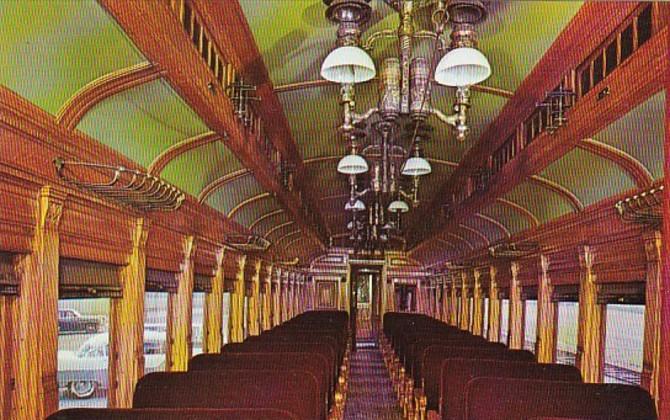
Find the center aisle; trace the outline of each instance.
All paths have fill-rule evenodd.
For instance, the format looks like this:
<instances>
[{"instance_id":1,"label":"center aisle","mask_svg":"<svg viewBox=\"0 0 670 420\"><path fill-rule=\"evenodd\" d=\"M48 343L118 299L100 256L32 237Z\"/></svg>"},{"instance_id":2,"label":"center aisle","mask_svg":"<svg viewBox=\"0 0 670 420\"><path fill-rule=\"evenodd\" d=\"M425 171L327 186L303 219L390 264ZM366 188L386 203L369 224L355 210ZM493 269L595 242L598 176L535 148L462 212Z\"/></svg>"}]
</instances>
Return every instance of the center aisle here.
<instances>
[{"instance_id":1,"label":"center aisle","mask_svg":"<svg viewBox=\"0 0 670 420\"><path fill-rule=\"evenodd\" d=\"M402 420L400 409L387 371L384 364L381 352L377 346L370 348L363 348L351 353L349 387L345 409L344 420L372 419L387 420Z\"/></svg>"}]
</instances>

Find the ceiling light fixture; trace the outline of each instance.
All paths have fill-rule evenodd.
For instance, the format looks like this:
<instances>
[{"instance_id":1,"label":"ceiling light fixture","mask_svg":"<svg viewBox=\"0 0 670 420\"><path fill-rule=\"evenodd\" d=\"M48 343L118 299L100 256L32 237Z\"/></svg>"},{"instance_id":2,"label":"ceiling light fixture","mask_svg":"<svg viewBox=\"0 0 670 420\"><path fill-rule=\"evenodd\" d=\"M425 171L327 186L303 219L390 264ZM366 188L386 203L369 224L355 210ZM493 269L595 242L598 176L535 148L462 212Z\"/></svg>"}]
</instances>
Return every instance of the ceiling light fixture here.
<instances>
[{"instance_id":1,"label":"ceiling light fixture","mask_svg":"<svg viewBox=\"0 0 670 420\"><path fill-rule=\"evenodd\" d=\"M419 143L429 140L431 128L426 122L433 116L439 121L452 127L456 140L463 141L469 133L468 112L471 107L469 87L487 79L491 74L491 67L486 57L477 48L475 25L483 20L487 13L481 0L422 1L418 0L383 0L399 14L399 27L375 32L361 42L362 26L369 21L371 13L370 0L323 0L327 7L326 18L338 25L336 48L327 55L321 66L321 77L341 85L340 98L344 117L338 133L350 144L350 152L338 162L337 171L349 177L350 195L344 209L352 212L352 220L347 226L355 250L384 250L393 230L400 231L400 216L419 204L419 178L432 172L431 165L423 155ZM374 78L378 78L379 98L376 106L360 114L355 111L355 86ZM431 87L433 79L440 84L457 88L452 114L445 114L431 105ZM369 53L378 41L388 38L396 39L398 45L397 56L384 58L378 70ZM429 56L421 55L415 45L421 39L428 39L434 43ZM451 26L450 44L443 36L446 24ZM432 21L432 28L418 28L419 22ZM422 19L428 11L430 19ZM365 210L366 217L358 215Z\"/></svg>"}]
</instances>

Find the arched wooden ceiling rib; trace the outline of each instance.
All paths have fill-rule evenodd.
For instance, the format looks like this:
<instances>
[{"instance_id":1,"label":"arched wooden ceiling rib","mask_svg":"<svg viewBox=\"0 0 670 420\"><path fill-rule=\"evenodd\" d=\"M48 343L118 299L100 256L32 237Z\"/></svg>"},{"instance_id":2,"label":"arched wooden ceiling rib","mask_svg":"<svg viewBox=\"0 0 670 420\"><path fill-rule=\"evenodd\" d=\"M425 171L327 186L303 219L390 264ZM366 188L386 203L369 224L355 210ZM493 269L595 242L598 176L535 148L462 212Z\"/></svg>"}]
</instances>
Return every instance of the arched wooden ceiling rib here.
<instances>
[{"instance_id":1,"label":"arched wooden ceiling rib","mask_svg":"<svg viewBox=\"0 0 670 420\"><path fill-rule=\"evenodd\" d=\"M264 238L268 239L272 233L273 233L283 228L294 224L294 222L293 221L290 221L276 225L269 230L264 236Z\"/></svg>"},{"instance_id":2,"label":"arched wooden ceiling rib","mask_svg":"<svg viewBox=\"0 0 670 420\"><path fill-rule=\"evenodd\" d=\"M285 234L280 237L275 241L273 242L271 246L276 248L279 243L290 237L302 232L300 229L299 229L292 231Z\"/></svg>"},{"instance_id":3,"label":"arched wooden ceiling rib","mask_svg":"<svg viewBox=\"0 0 670 420\"><path fill-rule=\"evenodd\" d=\"M480 213L475 213L474 216L491 224L492 224L502 231L507 238L511 237L511 233L507 227L497 220L488 216L484 215Z\"/></svg>"},{"instance_id":4,"label":"arched wooden ceiling rib","mask_svg":"<svg viewBox=\"0 0 670 420\"><path fill-rule=\"evenodd\" d=\"M470 250L474 250L475 248L473 244L463 237L459 235L449 232L448 232L445 234L457 240L466 244Z\"/></svg>"},{"instance_id":5,"label":"arched wooden ceiling rib","mask_svg":"<svg viewBox=\"0 0 670 420\"><path fill-rule=\"evenodd\" d=\"M249 227L249 230L253 230L256 226L264 220L279 215L286 212L282 209L279 209L262 215L253 221Z\"/></svg>"},{"instance_id":6,"label":"arched wooden ceiling rib","mask_svg":"<svg viewBox=\"0 0 670 420\"><path fill-rule=\"evenodd\" d=\"M318 80L313 80L298 82L275 86L273 91L276 93L281 93L315 88L333 85L336 86L336 84L325 80L320 79ZM503 97L510 99L513 95L515 93L504 89L481 85L472 85L470 88L471 90ZM441 86L433 80L433 86Z\"/></svg>"},{"instance_id":7,"label":"arched wooden ceiling rib","mask_svg":"<svg viewBox=\"0 0 670 420\"><path fill-rule=\"evenodd\" d=\"M538 175L534 175L529 178L529 181L533 183L546 189L556 193L561 196L564 200L568 201L575 212L580 212L584 210L584 206L580 199L571 191L565 187L560 184L550 180L542 177Z\"/></svg>"},{"instance_id":8,"label":"arched wooden ceiling rib","mask_svg":"<svg viewBox=\"0 0 670 420\"><path fill-rule=\"evenodd\" d=\"M235 171L225 175L215 180L203 188L203 190L199 193L198 197L198 201L201 203L205 202L209 196L211 196L215 191L224 186L228 183L237 180L243 176L252 175L251 171L247 169L240 169L242 170Z\"/></svg>"},{"instance_id":9,"label":"arched wooden ceiling rib","mask_svg":"<svg viewBox=\"0 0 670 420\"><path fill-rule=\"evenodd\" d=\"M116 71L100 77L92 81L83 87L65 102L56 115L56 119L57 123L69 129L74 129L88 111L103 100L116 94L140 85L160 78L164 72L150 62L145 62Z\"/></svg>"},{"instance_id":10,"label":"arched wooden ceiling rib","mask_svg":"<svg viewBox=\"0 0 670 420\"><path fill-rule=\"evenodd\" d=\"M151 174L157 175L161 173L164 168L173 160L185 153L189 151L197 148L223 139L220 135L211 131L206 133L189 138L179 142L171 146L159 154L148 167L148 172Z\"/></svg>"},{"instance_id":11,"label":"arched wooden ceiling rib","mask_svg":"<svg viewBox=\"0 0 670 420\"><path fill-rule=\"evenodd\" d=\"M518 204L506 199L502 198L496 198L496 202L521 213L530 221L532 226L536 227L540 225L539 219L530 211L524 207Z\"/></svg>"},{"instance_id":12,"label":"arched wooden ceiling rib","mask_svg":"<svg viewBox=\"0 0 670 420\"><path fill-rule=\"evenodd\" d=\"M227 215L227 218L232 219L237 212L246 206L260 200L267 198L271 196L271 193L265 192L248 198L239 203L234 207L230 211Z\"/></svg>"},{"instance_id":13,"label":"arched wooden ceiling rib","mask_svg":"<svg viewBox=\"0 0 670 420\"><path fill-rule=\"evenodd\" d=\"M446 240L439 238L437 238L436 241L440 243L442 243L449 246L459 252L460 252L460 249L452 243Z\"/></svg>"},{"instance_id":14,"label":"arched wooden ceiling rib","mask_svg":"<svg viewBox=\"0 0 670 420\"><path fill-rule=\"evenodd\" d=\"M476 229L463 224L459 224L458 227L462 229L466 230L474 234L481 239L482 239L487 246L490 245L490 241L487 236L482 233L478 230Z\"/></svg>"},{"instance_id":15,"label":"arched wooden ceiling rib","mask_svg":"<svg viewBox=\"0 0 670 420\"><path fill-rule=\"evenodd\" d=\"M284 255L288 256L292 256L297 255L292 252L289 252L289 248L296 243L300 243L304 238L302 238L298 237L288 242L284 247L284 251L285 251ZM319 246L311 241L303 241L304 249L304 251L311 250L318 248L319 248ZM298 254L301 254L305 252L303 252L298 252ZM298 250L300 249L299 247Z\"/></svg>"},{"instance_id":16,"label":"arched wooden ceiling rib","mask_svg":"<svg viewBox=\"0 0 670 420\"><path fill-rule=\"evenodd\" d=\"M653 176L649 170L639 161L627 153L619 149L593 139L587 138L577 143L577 147L584 150L611 161L624 170L635 182L639 188L647 188L651 187L654 181Z\"/></svg>"}]
</instances>

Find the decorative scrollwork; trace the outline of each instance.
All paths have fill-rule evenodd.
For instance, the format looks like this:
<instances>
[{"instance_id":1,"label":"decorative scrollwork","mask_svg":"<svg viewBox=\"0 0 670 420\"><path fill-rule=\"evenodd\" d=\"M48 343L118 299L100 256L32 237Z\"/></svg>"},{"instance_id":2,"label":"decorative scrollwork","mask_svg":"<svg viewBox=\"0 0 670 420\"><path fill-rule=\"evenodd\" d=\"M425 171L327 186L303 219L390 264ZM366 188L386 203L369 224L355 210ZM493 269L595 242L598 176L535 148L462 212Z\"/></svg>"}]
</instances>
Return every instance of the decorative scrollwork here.
<instances>
[{"instance_id":1,"label":"decorative scrollwork","mask_svg":"<svg viewBox=\"0 0 670 420\"><path fill-rule=\"evenodd\" d=\"M620 201L616 203L615 208L623 221L628 222L643 224L651 227L657 229L661 226L662 220L662 212L663 192L664 188L662 185Z\"/></svg>"}]
</instances>

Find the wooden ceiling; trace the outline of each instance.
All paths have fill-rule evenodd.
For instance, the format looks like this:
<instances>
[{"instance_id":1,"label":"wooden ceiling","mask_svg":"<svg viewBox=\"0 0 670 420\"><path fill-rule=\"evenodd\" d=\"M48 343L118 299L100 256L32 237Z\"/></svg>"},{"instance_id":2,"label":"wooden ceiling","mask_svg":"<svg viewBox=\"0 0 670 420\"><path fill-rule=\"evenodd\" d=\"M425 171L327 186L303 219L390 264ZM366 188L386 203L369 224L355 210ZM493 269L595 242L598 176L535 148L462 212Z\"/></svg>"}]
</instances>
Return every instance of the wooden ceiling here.
<instances>
[{"instance_id":1,"label":"wooden ceiling","mask_svg":"<svg viewBox=\"0 0 670 420\"><path fill-rule=\"evenodd\" d=\"M294 167L296 182L294 192L282 188L270 161L235 119L229 97L209 86L214 76L189 38L169 2L129 2L125 0L61 0L63 8L43 2L1 2L0 22L32 22L28 25L1 24L0 83L53 116L62 126L84 133L173 184L229 220L272 241L271 251L280 259L302 258L305 265L309 257L325 252L328 235L345 245L347 181L334 168L346 149L335 133L341 118L337 86L319 81L319 65L334 45L336 28L326 19L323 0L188 0L219 52L251 83L257 86L258 112L274 145ZM471 136L460 144L448 129L432 121L434 136L424 149L434 172L421 181L420 206L405 219L407 245L413 257L427 264L456 259L563 216L576 213L604 199L646 185L662 177L663 114L666 104L661 90L661 71L668 63L654 39L605 81L613 93L599 102L594 89L572 112L568 126L554 135L543 135L495 176L485 194L472 197L454 208L449 219L441 211L445 198L459 192L472 172L494 151L568 70L577 66L637 7L637 3L526 2L490 2L489 19L480 27L479 46L492 63L493 76L472 94ZM397 26L398 15L382 1L372 0L373 15L364 35ZM375 106L378 96L375 82L356 86L358 110ZM435 86L432 106L448 112L453 100L453 90ZM376 62L395 53L396 44L384 41L372 54ZM429 55L429 43L418 43L417 54ZM658 7L667 17L667 5Z\"/></svg>"}]
</instances>

